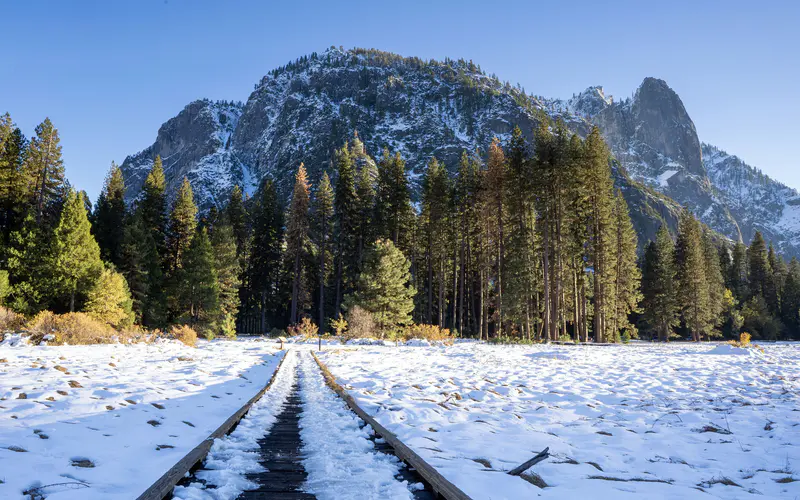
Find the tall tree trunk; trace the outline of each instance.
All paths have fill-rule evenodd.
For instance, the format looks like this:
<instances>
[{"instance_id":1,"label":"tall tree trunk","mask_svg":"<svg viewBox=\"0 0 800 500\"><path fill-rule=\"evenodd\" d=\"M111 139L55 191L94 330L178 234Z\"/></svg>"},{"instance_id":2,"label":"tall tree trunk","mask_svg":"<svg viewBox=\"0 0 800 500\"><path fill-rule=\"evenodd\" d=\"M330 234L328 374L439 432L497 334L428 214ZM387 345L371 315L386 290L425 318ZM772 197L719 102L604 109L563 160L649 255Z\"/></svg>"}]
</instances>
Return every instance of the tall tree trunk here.
<instances>
[{"instance_id":1,"label":"tall tree trunk","mask_svg":"<svg viewBox=\"0 0 800 500\"><path fill-rule=\"evenodd\" d=\"M297 315L299 295L300 267L300 257L299 253L295 256L294 269L294 276L292 288L292 298L290 320L290 324L293 325L297 323Z\"/></svg>"}]
</instances>

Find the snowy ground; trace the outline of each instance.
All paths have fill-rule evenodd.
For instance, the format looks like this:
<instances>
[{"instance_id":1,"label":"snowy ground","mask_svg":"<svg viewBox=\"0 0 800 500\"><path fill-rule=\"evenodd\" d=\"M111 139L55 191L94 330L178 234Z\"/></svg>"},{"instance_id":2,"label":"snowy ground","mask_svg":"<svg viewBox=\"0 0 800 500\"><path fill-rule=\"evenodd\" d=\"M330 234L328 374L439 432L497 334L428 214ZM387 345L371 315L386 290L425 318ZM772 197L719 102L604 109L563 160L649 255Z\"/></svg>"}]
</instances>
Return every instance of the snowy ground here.
<instances>
[{"instance_id":1,"label":"snowy ground","mask_svg":"<svg viewBox=\"0 0 800 500\"><path fill-rule=\"evenodd\" d=\"M770 345L762 352L704 345L641 345L598 347L558 346L493 346L472 343L446 347L363 347L356 350L328 350L322 359L363 408L474 499L543 498L800 498L800 372L800 345ZM525 480L504 474L548 446L553 456L532 468L548 486L542 489Z\"/></svg>"},{"instance_id":2,"label":"snowy ground","mask_svg":"<svg viewBox=\"0 0 800 500\"><path fill-rule=\"evenodd\" d=\"M270 378L282 356L273 342L246 341L201 343L194 349L175 342L146 345L55 346L0 345L0 499L26 498L22 492L39 486L54 485L38 491L50 499L129 499L137 496L258 392Z\"/></svg>"}]
</instances>

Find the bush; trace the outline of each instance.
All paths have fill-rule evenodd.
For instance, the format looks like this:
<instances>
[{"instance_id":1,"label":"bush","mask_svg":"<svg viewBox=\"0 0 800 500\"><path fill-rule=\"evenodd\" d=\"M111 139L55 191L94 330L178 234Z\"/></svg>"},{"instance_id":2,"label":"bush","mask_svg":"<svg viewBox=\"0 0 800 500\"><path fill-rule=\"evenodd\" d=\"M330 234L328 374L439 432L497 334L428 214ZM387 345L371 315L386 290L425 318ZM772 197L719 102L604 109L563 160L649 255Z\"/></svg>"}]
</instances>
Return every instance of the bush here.
<instances>
[{"instance_id":1,"label":"bush","mask_svg":"<svg viewBox=\"0 0 800 500\"><path fill-rule=\"evenodd\" d=\"M343 337L347 331L348 327L348 322L340 312L338 318L329 320L330 326L335 333L336 336Z\"/></svg>"},{"instance_id":2,"label":"bush","mask_svg":"<svg viewBox=\"0 0 800 500\"><path fill-rule=\"evenodd\" d=\"M53 342L60 344L64 343L75 345L106 344L120 340L120 336L116 330L84 313L70 313L58 315L48 311L41 311L26 325L33 343L39 343L49 335L53 335Z\"/></svg>"},{"instance_id":3,"label":"bush","mask_svg":"<svg viewBox=\"0 0 800 500\"><path fill-rule=\"evenodd\" d=\"M23 329L25 325L25 317L5 307L0 306L0 332L14 331L18 331Z\"/></svg>"},{"instance_id":4,"label":"bush","mask_svg":"<svg viewBox=\"0 0 800 500\"><path fill-rule=\"evenodd\" d=\"M733 340L728 343L736 347L746 348L751 347L751 335L745 332L741 332L740 336L738 341Z\"/></svg>"},{"instance_id":5,"label":"bush","mask_svg":"<svg viewBox=\"0 0 800 500\"><path fill-rule=\"evenodd\" d=\"M359 306L355 305L349 308L347 316L347 323L348 327L341 339L345 342L358 338L367 338L375 336L376 331L374 318L371 313Z\"/></svg>"},{"instance_id":6,"label":"bush","mask_svg":"<svg viewBox=\"0 0 800 500\"><path fill-rule=\"evenodd\" d=\"M308 317L304 317L299 323L289 326L287 330L290 336L300 336L304 339L308 339L316 336L319 330L318 326Z\"/></svg>"},{"instance_id":7,"label":"bush","mask_svg":"<svg viewBox=\"0 0 800 500\"><path fill-rule=\"evenodd\" d=\"M196 344L198 336L197 332L190 325L175 325L170 328L167 338L177 340L188 346L194 347Z\"/></svg>"},{"instance_id":8,"label":"bush","mask_svg":"<svg viewBox=\"0 0 800 500\"><path fill-rule=\"evenodd\" d=\"M402 333L401 339L407 340L415 338L420 339L424 339L430 341L452 341L454 337L450 330L441 328L437 325L425 324L415 324L405 328Z\"/></svg>"}]
</instances>

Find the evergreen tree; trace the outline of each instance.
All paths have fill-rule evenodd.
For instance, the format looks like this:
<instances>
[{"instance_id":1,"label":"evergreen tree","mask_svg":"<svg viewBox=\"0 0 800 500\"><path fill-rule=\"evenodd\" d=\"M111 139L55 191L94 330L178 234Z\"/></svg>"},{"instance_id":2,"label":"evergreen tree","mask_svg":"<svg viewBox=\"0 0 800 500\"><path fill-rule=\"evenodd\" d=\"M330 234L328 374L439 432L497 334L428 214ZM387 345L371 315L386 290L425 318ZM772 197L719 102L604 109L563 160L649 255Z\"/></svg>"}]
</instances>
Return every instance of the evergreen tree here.
<instances>
[{"instance_id":1,"label":"evergreen tree","mask_svg":"<svg viewBox=\"0 0 800 500\"><path fill-rule=\"evenodd\" d=\"M180 322L187 322L194 327L199 327L210 337L213 322L219 315L219 288L218 277L215 271L214 253L206 228L201 228L195 232L190 244L181 259L181 265L177 270L177 276L175 292L172 298L175 303L176 318Z\"/></svg>"},{"instance_id":2,"label":"evergreen tree","mask_svg":"<svg viewBox=\"0 0 800 500\"><path fill-rule=\"evenodd\" d=\"M91 232L91 226L88 219L83 196L71 189L67 193L66 201L58 224L55 230L53 244L53 258L51 271L54 283L61 294L69 300L69 312L75 311L76 305L76 297L85 295L94 285L103 269L99 247Z\"/></svg>"},{"instance_id":3,"label":"evergreen tree","mask_svg":"<svg viewBox=\"0 0 800 500\"><path fill-rule=\"evenodd\" d=\"M609 288L614 280L615 262L612 212L613 208L613 183L610 166L610 154L606 145L601 136L598 128L594 127L585 142L584 153L588 189L587 196L589 224L590 229L589 250L590 261L593 268L594 331L596 342L603 342L608 338L611 301L609 295Z\"/></svg>"},{"instance_id":4,"label":"evergreen tree","mask_svg":"<svg viewBox=\"0 0 800 500\"><path fill-rule=\"evenodd\" d=\"M182 266L183 255L189 247L194 236L197 224L197 208L194 202L193 192L189 180L185 177L176 197L169 218L169 227L167 237L168 261L167 269L173 273Z\"/></svg>"},{"instance_id":5,"label":"evergreen tree","mask_svg":"<svg viewBox=\"0 0 800 500\"><path fill-rule=\"evenodd\" d=\"M356 188L356 197L357 201L356 206L357 222L356 226L357 250L357 267L354 276L359 273L363 265L363 261L366 250L370 243L375 240L377 232L375 228L375 217L376 193L375 180L378 175L374 163L371 161L365 161L358 173Z\"/></svg>"},{"instance_id":6,"label":"evergreen tree","mask_svg":"<svg viewBox=\"0 0 800 500\"><path fill-rule=\"evenodd\" d=\"M10 299L6 300L14 310L27 315L32 315L46 308L52 299L55 285L52 279L52 247L53 239L50 229L38 224L32 210L25 219L21 228L11 233L8 251L8 267L12 289Z\"/></svg>"},{"instance_id":7,"label":"evergreen tree","mask_svg":"<svg viewBox=\"0 0 800 500\"><path fill-rule=\"evenodd\" d=\"M732 260L728 282L729 282L729 287L732 291L736 299L740 302L745 301L750 295L748 287L748 271L747 248L742 242L736 242L733 248L732 255Z\"/></svg>"},{"instance_id":8,"label":"evergreen tree","mask_svg":"<svg viewBox=\"0 0 800 500\"><path fill-rule=\"evenodd\" d=\"M216 275L219 300L218 317L215 321L217 330L227 337L236 337L236 318L240 305L239 290L241 285L239 261L237 257L236 236L232 225L228 223L213 225L210 238L214 259L214 271Z\"/></svg>"},{"instance_id":9,"label":"evergreen tree","mask_svg":"<svg viewBox=\"0 0 800 500\"><path fill-rule=\"evenodd\" d=\"M126 208L124 199L125 189L124 182L121 170L112 162L111 168L105 180L104 186L98 199L93 217L93 232L100 248L102 258L118 267L122 264L121 248L123 241L125 228Z\"/></svg>"},{"instance_id":10,"label":"evergreen tree","mask_svg":"<svg viewBox=\"0 0 800 500\"><path fill-rule=\"evenodd\" d=\"M444 323L446 283L446 261L449 249L446 244L448 220L448 212L450 207L449 192L450 194L449 180L444 166L433 156L428 164L427 170L423 179L421 225L423 229L425 242L425 257L427 265L427 277L425 288L427 293L426 304L426 322L430 324L434 323L433 317L434 303L436 304L437 318L437 323L440 327L444 327ZM434 288L438 289L438 297L434 300Z\"/></svg>"},{"instance_id":11,"label":"evergreen tree","mask_svg":"<svg viewBox=\"0 0 800 500\"><path fill-rule=\"evenodd\" d=\"M379 330L383 334L389 333L399 326L410 324L416 291L409 283L411 279L410 263L398 248L389 240L378 240L372 247L366 257L364 269L358 280L357 292L347 297L345 303L348 309L354 306L359 306L372 314Z\"/></svg>"},{"instance_id":12,"label":"evergreen tree","mask_svg":"<svg viewBox=\"0 0 800 500\"><path fill-rule=\"evenodd\" d=\"M225 216L232 229L235 238L236 248L236 254L240 261L240 267L244 268L246 262L248 247L249 229L247 220L248 216L247 210L245 206L243 193L239 186L234 186L227 205L225 209Z\"/></svg>"},{"instance_id":13,"label":"evergreen tree","mask_svg":"<svg viewBox=\"0 0 800 500\"><path fill-rule=\"evenodd\" d=\"M59 134L48 117L35 130L35 137L30 141L26 155L24 168L28 177L33 180L33 187L32 194L37 222L41 223L47 217L55 216L57 209L64 197L67 185L65 179Z\"/></svg>"},{"instance_id":14,"label":"evergreen tree","mask_svg":"<svg viewBox=\"0 0 800 500\"><path fill-rule=\"evenodd\" d=\"M399 153L391 156L388 150L385 150L378 166L378 187L376 203L376 226L381 237L390 239L403 252L408 252L412 245L412 235L414 223L414 213L411 204L407 178L405 171L405 163Z\"/></svg>"},{"instance_id":15,"label":"evergreen tree","mask_svg":"<svg viewBox=\"0 0 800 500\"><path fill-rule=\"evenodd\" d=\"M274 182L265 178L256 196L251 211L252 239L250 243L251 250L248 257L248 262L243 285L242 303L252 313L259 313L260 330L265 333L269 322L276 321L281 314L278 310L282 307L278 288L284 233L284 212L279 202Z\"/></svg>"},{"instance_id":16,"label":"evergreen tree","mask_svg":"<svg viewBox=\"0 0 800 500\"><path fill-rule=\"evenodd\" d=\"M133 308L137 321L148 327L154 328L166 326L166 298L163 288L163 276L160 256L152 233L146 225L141 212L137 211L129 217L125 224L120 252L121 263L119 269L127 281L132 298Z\"/></svg>"},{"instance_id":17,"label":"evergreen tree","mask_svg":"<svg viewBox=\"0 0 800 500\"><path fill-rule=\"evenodd\" d=\"M637 264L637 236L632 224L629 213L628 206L623 197L621 191L617 190L615 197L614 213L616 233L616 263L614 289L613 325L612 330L615 336L622 332L629 338L635 338L637 334L635 326L629 321L629 315L634 312L638 312L638 304L641 298L640 287L641 273ZM717 257L715 252L714 263Z\"/></svg>"},{"instance_id":18,"label":"evergreen tree","mask_svg":"<svg viewBox=\"0 0 800 500\"><path fill-rule=\"evenodd\" d=\"M329 251L330 251L329 243L332 237L332 221L334 210L334 195L327 172L324 172L314 199L314 213L315 233L319 256L319 289L318 308L319 312L318 321L319 328L324 330L326 323L326 301L325 290L328 284L328 263L330 259Z\"/></svg>"},{"instance_id":19,"label":"evergreen tree","mask_svg":"<svg viewBox=\"0 0 800 500\"><path fill-rule=\"evenodd\" d=\"M161 157L157 156L152 167L145 180L137 209L145 226L151 234L158 250L159 255L162 255L162 259L166 260L167 207L166 196L166 182Z\"/></svg>"},{"instance_id":20,"label":"evergreen tree","mask_svg":"<svg viewBox=\"0 0 800 500\"><path fill-rule=\"evenodd\" d=\"M342 297L353 289L353 281L359 265L360 244L358 222L363 215L359 213L359 200L356 192L355 173L349 150L346 144L342 149L336 151L335 158L337 173L334 201L334 217L335 261L335 294L334 315L339 315Z\"/></svg>"},{"instance_id":21,"label":"evergreen tree","mask_svg":"<svg viewBox=\"0 0 800 500\"><path fill-rule=\"evenodd\" d=\"M779 316L781 309L780 305L781 299L781 293L786 275L787 271L786 265L783 259L776 253L771 242L768 247L768 259L770 273L765 284L765 299L770 312L774 316Z\"/></svg>"},{"instance_id":22,"label":"evergreen tree","mask_svg":"<svg viewBox=\"0 0 800 500\"><path fill-rule=\"evenodd\" d=\"M708 338L721 335L716 329L724 320L723 315L725 311L725 284L719 262L719 252L712 238L711 230L706 229L703 233L702 242L704 251L705 263L705 275L707 280L708 294L708 304L709 324L707 330L704 332Z\"/></svg>"},{"instance_id":23,"label":"evergreen tree","mask_svg":"<svg viewBox=\"0 0 800 500\"><path fill-rule=\"evenodd\" d=\"M764 297L766 300L769 289L769 283L771 275L766 244L760 231L757 231L750 246L747 250L748 270L748 286L751 297L758 296Z\"/></svg>"},{"instance_id":24,"label":"evergreen tree","mask_svg":"<svg viewBox=\"0 0 800 500\"><path fill-rule=\"evenodd\" d=\"M308 243L310 222L309 218L310 196L310 188L305 167L301 162L295 177L295 183L289 209L287 228L287 257L292 264L292 296L291 303L290 324L296 324L304 311L309 298L308 290L305 286L305 274L307 270L304 265L308 254Z\"/></svg>"},{"instance_id":25,"label":"evergreen tree","mask_svg":"<svg viewBox=\"0 0 800 500\"><path fill-rule=\"evenodd\" d=\"M673 242L666 225L662 224L657 233L655 242L650 242L645 251L642 275L643 311L643 317L650 330L657 333L659 341L668 342L673 333L673 328L679 325L679 306L676 295L676 285L675 250Z\"/></svg>"},{"instance_id":26,"label":"evergreen tree","mask_svg":"<svg viewBox=\"0 0 800 500\"><path fill-rule=\"evenodd\" d=\"M708 280L706 276L706 260L702 240L700 224L685 207L680 216L678 238L676 246L677 276L678 285L677 290L678 303L682 313L683 323L690 332L694 341L700 341L702 334L708 332L711 326L711 321Z\"/></svg>"},{"instance_id":27,"label":"evergreen tree","mask_svg":"<svg viewBox=\"0 0 800 500\"><path fill-rule=\"evenodd\" d=\"M6 250L10 243L10 236L12 232L20 230L26 213L31 203L30 190L33 183L24 167L27 144L26 140L19 128L13 126L10 116L7 114L0 118L0 267L6 264L8 256Z\"/></svg>"},{"instance_id":28,"label":"evergreen tree","mask_svg":"<svg viewBox=\"0 0 800 500\"><path fill-rule=\"evenodd\" d=\"M518 126L514 128L509 144L507 156L508 162L506 188L503 193L510 223L505 262L506 284L504 291L504 301L508 316L520 326L525 337L530 340L534 312L532 308L533 294L537 292L536 255L537 244L535 236L535 222L533 174L526 144ZM462 163L467 159L462 156Z\"/></svg>"},{"instance_id":29,"label":"evergreen tree","mask_svg":"<svg viewBox=\"0 0 800 500\"><path fill-rule=\"evenodd\" d=\"M97 320L108 324L117 329L131 326L135 318L132 308L132 300L128 286L123 275L113 270L106 268L100 274L93 287L89 290L85 310L90 316Z\"/></svg>"},{"instance_id":30,"label":"evergreen tree","mask_svg":"<svg viewBox=\"0 0 800 500\"><path fill-rule=\"evenodd\" d=\"M784 285L781 304L781 319L786 326L791 336L796 339L800 336L800 263L795 256L793 257L788 268Z\"/></svg>"}]
</instances>

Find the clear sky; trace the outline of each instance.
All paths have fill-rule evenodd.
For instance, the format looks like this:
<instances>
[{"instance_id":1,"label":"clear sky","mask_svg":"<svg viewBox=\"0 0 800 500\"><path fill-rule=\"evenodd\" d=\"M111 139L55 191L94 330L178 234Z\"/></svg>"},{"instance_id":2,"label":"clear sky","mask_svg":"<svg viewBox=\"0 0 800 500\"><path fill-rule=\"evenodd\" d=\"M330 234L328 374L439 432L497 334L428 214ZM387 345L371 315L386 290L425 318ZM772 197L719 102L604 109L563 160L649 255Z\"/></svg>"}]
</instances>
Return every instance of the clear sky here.
<instances>
[{"instance_id":1,"label":"clear sky","mask_svg":"<svg viewBox=\"0 0 800 500\"><path fill-rule=\"evenodd\" d=\"M631 96L646 75L662 78L680 95L703 141L717 145L793 187L800 188L800 167L795 146L800 135L800 27L800 1L679 1L660 2L504 1L318 1L271 2L266 0L6 1L1 4L4 48L0 63L0 113L8 110L27 135L48 115L60 131L68 177L75 186L96 197L110 162L142 150L154 141L159 126L196 98L246 100L255 83L272 68L328 46L372 47L408 56L472 59L490 73L539 95L565 98L593 84L620 98Z\"/></svg>"}]
</instances>

